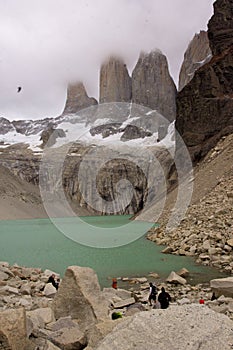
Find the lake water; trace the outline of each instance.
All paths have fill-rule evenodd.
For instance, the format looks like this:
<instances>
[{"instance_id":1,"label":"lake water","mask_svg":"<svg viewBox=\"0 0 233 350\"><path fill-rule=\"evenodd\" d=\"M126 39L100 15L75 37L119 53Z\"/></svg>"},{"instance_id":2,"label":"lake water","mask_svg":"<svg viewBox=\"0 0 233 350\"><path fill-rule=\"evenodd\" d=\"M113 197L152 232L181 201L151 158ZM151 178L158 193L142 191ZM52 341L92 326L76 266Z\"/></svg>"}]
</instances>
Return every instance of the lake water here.
<instances>
[{"instance_id":1,"label":"lake water","mask_svg":"<svg viewBox=\"0 0 233 350\"><path fill-rule=\"evenodd\" d=\"M193 259L186 257L182 257L171 255L166 255L161 253L162 247L155 244L142 237L131 243L117 248L94 248L79 244L66 237L51 223L49 219L38 219L34 220L28 220L0 221L0 261L7 261L11 264L15 263L30 267L38 267L51 269L63 275L67 267L71 265L88 266L94 269L97 273L101 286L110 286L112 277L146 276L151 272L157 272L163 278L167 277L172 270L176 271L184 267L190 271L193 282L204 282L214 278L222 276L217 270L195 264ZM129 221L129 216L99 216L97 217L85 217L83 222L78 223L78 230L84 232L87 226L84 221L99 227L114 227L125 224ZM136 231L142 223L134 221L129 228Z\"/></svg>"}]
</instances>

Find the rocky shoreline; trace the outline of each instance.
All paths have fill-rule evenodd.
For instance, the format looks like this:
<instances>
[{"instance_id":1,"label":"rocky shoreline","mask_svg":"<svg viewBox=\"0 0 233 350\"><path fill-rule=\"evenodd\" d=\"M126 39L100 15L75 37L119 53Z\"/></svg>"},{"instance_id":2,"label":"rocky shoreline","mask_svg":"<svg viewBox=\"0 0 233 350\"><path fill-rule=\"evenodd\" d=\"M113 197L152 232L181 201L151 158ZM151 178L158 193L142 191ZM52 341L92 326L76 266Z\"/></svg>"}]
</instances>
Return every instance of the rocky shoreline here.
<instances>
[{"instance_id":1,"label":"rocky shoreline","mask_svg":"<svg viewBox=\"0 0 233 350\"><path fill-rule=\"evenodd\" d=\"M0 342L2 333L4 334L6 343L11 344L11 350L28 349L38 350L75 349L96 349L107 334L111 333L112 329L118 324L129 318L134 319L139 313L144 315L148 313L167 311L165 310L153 310L148 304L149 283L146 277L137 278L133 282L141 287L135 289L133 283L131 290L108 288L100 289L97 276L93 269L75 266L68 267L57 291L48 280L53 271L47 270L43 271L39 268L21 267L17 265L11 266L6 262L0 262ZM188 272L185 268L177 273L172 272L164 282L155 282L159 290L164 286L173 299L169 308L185 308L194 305L196 310L199 306L199 301L202 297L205 301L205 306L217 313L225 314L226 318L233 321L233 278L221 279L214 280L209 283L192 286L187 283L186 279ZM19 319L18 325L17 336L10 326L15 318ZM120 313L121 318L113 321L113 313ZM211 301L213 290L218 299ZM9 348L3 346L4 350ZM61 277L55 273L56 277Z\"/></svg>"}]
</instances>

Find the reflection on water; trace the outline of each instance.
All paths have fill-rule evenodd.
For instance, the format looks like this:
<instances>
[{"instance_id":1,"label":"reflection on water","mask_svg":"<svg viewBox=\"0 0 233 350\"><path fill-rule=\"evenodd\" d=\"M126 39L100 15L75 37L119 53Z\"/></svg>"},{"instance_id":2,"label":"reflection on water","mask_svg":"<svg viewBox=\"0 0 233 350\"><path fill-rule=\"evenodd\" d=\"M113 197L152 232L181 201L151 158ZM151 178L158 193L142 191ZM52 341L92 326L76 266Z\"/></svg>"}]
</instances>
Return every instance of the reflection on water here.
<instances>
[{"instance_id":1,"label":"reflection on water","mask_svg":"<svg viewBox=\"0 0 233 350\"><path fill-rule=\"evenodd\" d=\"M127 245L116 248L92 248L77 243L67 238L55 228L49 219L37 219L34 220L0 221L0 260L8 261L11 264L15 263L26 266L46 268L56 271L63 275L67 267L71 265L88 266L94 269L97 273L100 282L102 286L111 286L111 277L124 276L146 276L151 272L156 272L163 278L167 277L172 270L176 271L184 267L188 269L192 274L193 282L203 282L223 275L214 269L202 266L197 266L191 258L172 255L165 255L161 253L162 247L155 244L147 240L143 237ZM129 216L120 216L116 217L108 216L100 216L96 217L85 217L85 221L100 227L115 227L118 225L124 225L129 220ZM78 230L85 230L86 224L81 222ZM143 225L136 221L129 228L133 230L138 224Z\"/></svg>"}]
</instances>

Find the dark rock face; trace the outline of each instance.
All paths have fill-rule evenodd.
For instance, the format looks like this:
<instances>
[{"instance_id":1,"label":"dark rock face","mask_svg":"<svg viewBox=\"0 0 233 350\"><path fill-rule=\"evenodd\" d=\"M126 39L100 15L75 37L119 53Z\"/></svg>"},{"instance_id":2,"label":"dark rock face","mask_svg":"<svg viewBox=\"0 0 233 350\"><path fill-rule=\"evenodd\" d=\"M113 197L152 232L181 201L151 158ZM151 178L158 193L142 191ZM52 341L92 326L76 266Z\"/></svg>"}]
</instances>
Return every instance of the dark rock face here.
<instances>
[{"instance_id":1,"label":"dark rock face","mask_svg":"<svg viewBox=\"0 0 233 350\"><path fill-rule=\"evenodd\" d=\"M200 33L195 35L188 47L184 55L184 59L179 76L179 90L182 90L185 85L193 78L195 71L210 60L212 56L209 44L208 33L204 31L200 31Z\"/></svg>"},{"instance_id":2,"label":"dark rock face","mask_svg":"<svg viewBox=\"0 0 233 350\"><path fill-rule=\"evenodd\" d=\"M122 141L126 141L134 139L143 138L150 136L152 136L152 134L150 131L146 131L142 128L138 127L135 125L127 125L121 138Z\"/></svg>"},{"instance_id":3,"label":"dark rock face","mask_svg":"<svg viewBox=\"0 0 233 350\"><path fill-rule=\"evenodd\" d=\"M210 22L211 32L211 37L216 39L209 40L214 54L219 53L222 46L222 52L216 55L206 64L196 71L194 77L184 89L178 94L177 101L177 111L176 128L183 139L190 152L193 162L197 161L203 157L217 142L222 136L233 132L233 46L227 49L226 48L229 44L228 36L219 34L219 25L217 20L221 14L225 20L222 24L222 33L228 33L229 27L233 20L229 15L229 8L233 3L230 1L217 1L215 4L215 13ZM176 154L181 153L178 142ZM217 23L215 28L214 23Z\"/></svg>"},{"instance_id":4,"label":"dark rock face","mask_svg":"<svg viewBox=\"0 0 233 350\"><path fill-rule=\"evenodd\" d=\"M4 135L11 131L14 131L15 130L13 126L10 121L5 118L1 117L0 120L0 135Z\"/></svg>"},{"instance_id":5,"label":"dark rock face","mask_svg":"<svg viewBox=\"0 0 233 350\"><path fill-rule=\"evenodd\" d=\"M130 102L132 93L131 77L130 77L125 63L119 58L112 57L101 66L100 75L100 103L117 102Z\"/></svg>"},{"instance_id":6,"label":"dark rock face","mask_svg":"<svg viewBox=\"0 0 233 350\"><path fill-rule=\"evenodd\" d=\"M78 112L78 111L89 107L98 104L98 102L93 98L88 97L86 90L83 84L83 83L80 82L76 84L69 85L67 93L67 98L65 107L63 113L63 115L68 114L72 114Z\"/></svg>"},{"instance_id":7,"label":"dark rock face","mask_svg":"<svg viewBox=\"0 0 233 350\"><path fill-rule=\"evenodd\" d=\"M210 47L212 51L213 55L217 55L226 49L233 45L233 0L217 0L214 4L214 14L210 20L208 24L208 35L210 43Z\"/></svg>"},{"instance_id":8,"label":"dark rock face","mask_svg":"<svg viewBox=\"0 0 233 350\"><path fill-rule=\"evenodd\" d=\"M160 51L154 51L148 54L142 53L140 56L132 75L132 102L154 109L158 110L164 117L170 121L174 121L176 114L176 87L169 73L167 59Z\"/></svg>"},{"instance_id":9,"label":"dark rock face","mask_svg":"<svg viewBox=\"0 0 233 350\"><path fill-rule=\"evenodd\" d=\"M60 137L65 137L66 135L63 129L55 129L51 126L50 126L41 133L41 139L43 142L41 146L43 149L45 145L50 147L56 143L56 139Z\"/></svg>"}]
</instances>

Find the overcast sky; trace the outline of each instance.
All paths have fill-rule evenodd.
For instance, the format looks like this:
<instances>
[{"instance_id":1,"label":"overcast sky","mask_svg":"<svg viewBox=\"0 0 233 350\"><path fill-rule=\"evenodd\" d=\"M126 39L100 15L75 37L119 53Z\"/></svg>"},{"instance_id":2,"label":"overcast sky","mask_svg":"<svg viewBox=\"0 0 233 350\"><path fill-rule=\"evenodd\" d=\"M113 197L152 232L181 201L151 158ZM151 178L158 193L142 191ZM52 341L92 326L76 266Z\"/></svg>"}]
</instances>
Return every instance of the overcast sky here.
<instances>
[{"instance_id":1,"label":"overcast sky","mask_svg":"<svg viewBox=\"0 0 233 350\"><path fill-rule=\"evenodd\" d=\"M56 116L61 113L65 103L67 82L73 80L82 80L86 86L89 95L98 97L98 75L101 62L111 54L117 54L122 56L131 70L135 64L141 50L149 51L158 48L168 57L170 72L177 84L179 69L183 59L184 52L195 33L207 28L207 23L213 12L213 0L0 0L0 115L10 119L37 119L49 116ZM17 94L17 86L23 87L21 91Z\"/></svg>"}]
</instances>

